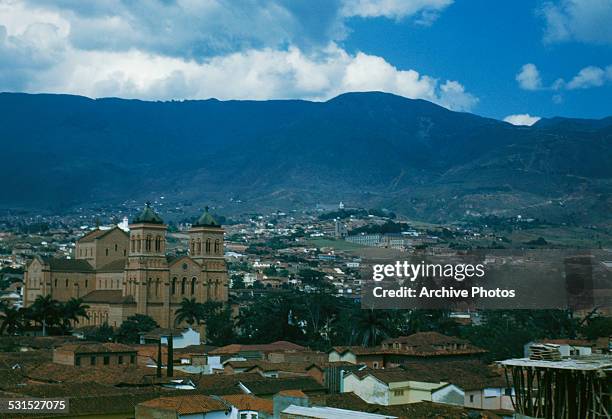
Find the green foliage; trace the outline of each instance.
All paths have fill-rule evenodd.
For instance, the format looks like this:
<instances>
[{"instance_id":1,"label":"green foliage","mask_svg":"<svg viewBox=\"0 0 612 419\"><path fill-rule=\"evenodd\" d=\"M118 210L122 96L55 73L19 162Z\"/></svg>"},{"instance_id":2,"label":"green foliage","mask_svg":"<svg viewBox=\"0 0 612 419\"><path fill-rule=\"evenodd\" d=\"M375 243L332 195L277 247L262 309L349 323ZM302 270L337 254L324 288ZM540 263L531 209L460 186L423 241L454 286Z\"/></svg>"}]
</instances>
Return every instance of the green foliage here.
<instances>
[{"instance_id":1,"label":"green foliage","mask_svg":"<svg viewBox=\"0 0 612 419\"><path fill-rule=\"evenodd\" d=\"M589 319L587 323L581 328L581 332L584 337L590 340L596 339L600 337L607 337L612 336L612 317L595 317Z\"/></svg>"},{"instance_id":2,"label":"green foliage","mask_svg":"<svg viewBox=\"0 0 612 419\"><path fill-rule=\"evenodd\" d=\"M25 323L25 310L21 308L17 308L11 307L5 304L0 304L0 336L6 332L7 334L12 335L22 329Z\"/></svg>"},{"instance_id":3,"label":"green foliage","mask_svg":"<svg viewBox=\"0 0 612 419\"><path fill-rule=\"evenodd\" d=\"M160 326L149 316L140 314L136 314L127 318L121 325L117 331L116 338L118 342L129 344L137 344L140 340L140 333L148 332Z\"/></svg>"},{"instance_id":4,"label":"green foliage","mask_svg":"<svg viewBox=\"0 0 612 419\"><path fill-rule=\"evenodd\" d=\"M175 317L175 324L179 324L185 322L191 326L195 324L199 324L204 318L204 314L202 304L196 302L195 298L188 299L183 297L180 308L176 310Z\"/></svg>"},{"instance_id":5,"label":"green foliage","mask_svg":"<svg viewBox=\"0 0 612 419\"><path fill-rule=\"evenodd\" d=\"M323 285L328 283L324 279L325 275L323 272L312 269L306 268L304 269L300 269L297 275L299 279L301 279L302 283L315 287L323 287Z\"/></svg>"},{"instance_id":6,"label":"green foliage","mask_svg":"<svg viewBox=\"0 0 612 419\"><path fill-rule=\"evenodd\" d=\"M487 357L489 361L510 358L523 357L524 345L533 340L545 338L575 338L576 320L571 318L570 313L562 310L495 310L484 312L485 321L482 325L462 328L462 336L476 345L489 351Z\"/></svg>"},{"instance_id":7,"label":"green foliage","mask_svg":"<svg viewBox=\"0 0 612 419\"><path fill-rule=\"evenodd\" d=\"M399 233L407 230L411 227L407 223L399 222L388 221L381 225L374 224L370 225L370 224L351 230L350 234L352 235L364 233L365 234L378 234Z\"/></svg>"},{"instance_id":8,"label":"green foliage","mask_svg":"<svg viewBox=\"0 0 612 419\"><path fill-rule=\"evenodd\" d=\"M72 298L64 304L60 304L59 308L62 314L62 317L60 321L62 328L64 332L68 332L73 324L78 324L81 318L89 319L89 317L86 310L90 307L84 303L83 305L83 300L79 298Z\"/></svg>"},{"instance_id":9,"label":"green foliage","mask_svg":"<svg viewBox=\"0 0 612 419\"><path fill-rule=\"evenodd\" d=\"M235 289L244 289L245 287L244 279L242 275L234 274L231 277L232 284L232 288Z\"/></svg>"},{"instance_id":10,"label":"green foliage","mask_svg":"<svg viewBox=\"0 0 612 419\"><path fill-rule=\"evenodd\" d=\"M92 329L85 333L85 339L87 340L101 342L109 342L115 340L115 333L112 327L107 324L108 323L104 323L100 326Z\"/></svg>"}]
</instances>

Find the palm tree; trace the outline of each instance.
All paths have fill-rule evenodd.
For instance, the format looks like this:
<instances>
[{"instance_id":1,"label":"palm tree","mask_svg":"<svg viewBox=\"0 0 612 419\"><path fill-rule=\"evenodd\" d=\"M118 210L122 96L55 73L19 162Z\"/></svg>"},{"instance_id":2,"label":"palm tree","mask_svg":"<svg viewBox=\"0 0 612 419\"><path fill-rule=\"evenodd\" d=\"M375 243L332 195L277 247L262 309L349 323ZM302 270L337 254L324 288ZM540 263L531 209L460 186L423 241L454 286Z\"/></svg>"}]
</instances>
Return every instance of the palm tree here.
<instances>
[{"instance_id":1,"label":"palm tree","mask_svg":"<svg viewBox=\"0 0 612 419\"><path fill-rule=\"evenodd\" d=\"M351 338L359 338L361 346L375 346L380 343L383 339L391 336L397 334L399 323L401 323L401 316L389 310L377 310L365 308L357 308L352 320L353 325Z\"/></svg>"},{"instance_id":2,"label":"palm tree","mask_svg":"<svg viewBox=\"0 0 612 419\"><path fill-rule=\"evenodd\" d=\"M9 307L9 306L3 304L0 308L3 312L0 312L0 318L1 322L0 327L0 335L4 334L5 330L9 335L14 334L14 333L23 328L24 324L24 309L22 308Z\"/></svg>"},{"instance_id":3,"label":"palm tree","mask_svg":"<svg viewBox=\"0 0 612 419\"><path fill-rule=\"evenodd\" d=\"M83 304L82 298L72 298L61 306L63 314L62 320L62 328L66 330L70 329L71 322L79 323L80 318L88 319L87 309L89 309L89 305Z\"/></svg>"},{"instance_id":4,"label":"palm tree","mask_svg":"<svg viewBox=\"0 0 612 419\"><path fill-rule=\"evenodd\" d=\"M46 336L47 331L47 327L59 323L60 315L60 303L52 298L49 294L45 296L38 296L30 308L29 312L32 319L37 322L41 323L42 327L43 336Z\"/></svg>"},{"instance_id":5,"label":"palm tree","mask_svg":"<svg viewBox=\"0 0 612 419\"><path fill-rule=\"evenodd\" d=\"M183 297L180 308L176 310L175 317L175 324L179 324L185 321L190 327L195 324L198 324L205 319L204 305L200 303L196 302L195 298L188 299Z\"/></svg>"}]
</instances>

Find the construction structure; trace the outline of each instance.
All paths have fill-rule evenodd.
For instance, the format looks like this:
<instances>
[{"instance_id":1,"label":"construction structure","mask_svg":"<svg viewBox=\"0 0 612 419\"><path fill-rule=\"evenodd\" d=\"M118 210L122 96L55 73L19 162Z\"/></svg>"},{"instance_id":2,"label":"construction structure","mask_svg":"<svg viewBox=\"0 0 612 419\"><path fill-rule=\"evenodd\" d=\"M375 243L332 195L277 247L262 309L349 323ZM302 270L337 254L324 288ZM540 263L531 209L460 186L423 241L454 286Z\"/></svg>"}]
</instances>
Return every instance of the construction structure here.
<instances>
[{"instance_id":1,"label":"construction structure","mask_svg":"<svg viewBox=\"0 0 612 419\"><path fill-rule=\"evenodd\" d=\"M512 380L512 384L515 390L515 395L512 400L516 412L525 416L535 418L575 419L610 418L612 413L610 395L612 372L612 357L604 355L570 358L552 361L526 358L505 360L498 362L505 368L507 381Z\"/></svg>"}]
</instances>

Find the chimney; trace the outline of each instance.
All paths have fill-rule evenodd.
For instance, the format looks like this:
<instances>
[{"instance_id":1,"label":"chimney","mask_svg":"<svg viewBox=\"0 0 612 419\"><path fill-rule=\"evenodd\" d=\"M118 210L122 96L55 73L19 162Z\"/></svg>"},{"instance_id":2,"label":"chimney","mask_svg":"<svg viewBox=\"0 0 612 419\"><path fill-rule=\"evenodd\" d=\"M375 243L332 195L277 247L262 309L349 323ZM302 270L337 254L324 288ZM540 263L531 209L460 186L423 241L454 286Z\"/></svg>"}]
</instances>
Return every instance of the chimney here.
<instances>
[{"instance_id":1,"label":"chimney","mask_svg":"<svg viewBox=\"0 0 612 419\"><path fill-rule=\"evenodd\" d=\"M162 353L161 336L158 341L158 345L157 362L157 367L156 376L159 378L163 377L162 376L162 361L163 363L162 357Z\"/></svg>"},{"instance_id":2,"label":"chimney","mask_svg":"<svg viewBox=\"0 0 612 419\"><path fill-rule=\"evenodd\" d=\"M171 332L168 337L168 350L167 371L167 376L169 377L173 377L173 337L172 332Z\"/></svg>"}]
</instances>

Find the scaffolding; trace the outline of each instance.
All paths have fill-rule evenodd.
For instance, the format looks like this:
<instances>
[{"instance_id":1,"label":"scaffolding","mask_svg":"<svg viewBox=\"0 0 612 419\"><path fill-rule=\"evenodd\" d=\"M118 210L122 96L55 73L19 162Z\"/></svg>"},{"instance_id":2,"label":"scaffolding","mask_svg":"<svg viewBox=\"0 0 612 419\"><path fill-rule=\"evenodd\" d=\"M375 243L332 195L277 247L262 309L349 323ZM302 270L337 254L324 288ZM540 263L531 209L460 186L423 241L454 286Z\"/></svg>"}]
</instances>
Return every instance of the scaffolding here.
<instances>
[{"instance_id":1,"label":"scaffolding","mask_svg":"<svg viewBox=\"0 0 612 419\"><path fill-rule=\"evenodd\" d=\"M505 360L499 362L504 368L509 386L514 386L515 392L512 401L515 411L523 415L535 418L574 419L590 419L611 418L610 393L610 384L612 373L612 357L603 355L599 356L594 355L554 361L536 360L526 358Z\"/></svg>"}]
</instances>

